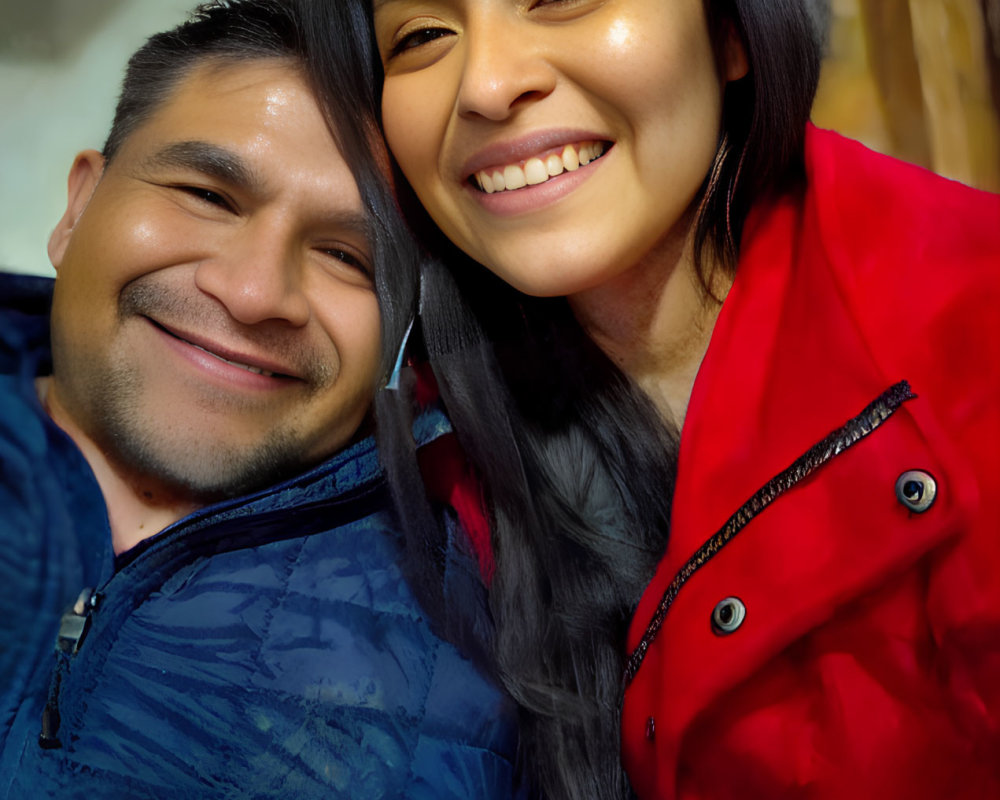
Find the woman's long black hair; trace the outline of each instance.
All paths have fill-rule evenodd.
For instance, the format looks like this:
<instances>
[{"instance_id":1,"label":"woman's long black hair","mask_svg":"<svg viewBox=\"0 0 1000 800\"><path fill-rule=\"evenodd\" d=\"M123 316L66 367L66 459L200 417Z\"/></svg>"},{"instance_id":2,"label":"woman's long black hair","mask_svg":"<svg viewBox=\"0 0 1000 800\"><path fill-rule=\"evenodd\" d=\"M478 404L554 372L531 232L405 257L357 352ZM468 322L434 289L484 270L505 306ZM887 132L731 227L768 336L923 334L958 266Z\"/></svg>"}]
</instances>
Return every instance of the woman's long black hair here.
<instances>
[{"instance_id":1,"label":"woman's long black hair","mask_svg":"<svg viewBox=\"0 0 1000 800\"><path fill-rule=\"evenodd\" d=\"M407 558L440 625L456 641L476 638L492 651L497 674L521 707L521 761L525 774L549 799L624 798L632 793L620 762L620 715L625 636L632 613L667 544L678 435L664 423L646 396L583 332L564 299L537 299L517 292L457 250L440 235L401 182L401 202L429 251L422 267L420 318L411 341L411 352L432 365L442 399L484 492L496 565L488 596L495 632L470 631L441 597L442 555L437 530L416 463L410 429L413 416L412 375L405 375L399 391L382 393L377 408L380 447L411 547ZM735 270L742 227L753 202L801 174L804 130L818 77L820 37L808 0L705 0L716 50L734 24L747 49L751 74L726 88L719 155L702 193L695 231L697 252L711 254L711 263ZM328 63L348 58L364 66L364 80L380 81L380 63L370 25L370 0L337 0L339 20L337 28L320 33L339 42ZM332 96L355 67L327 63L318 66ZM414 283L403 279L398 287L382 287L399 309L412 306ZM379 86L360 111L377 115Z\"/></svg>"},{"instance_id":2,"label":"woman's long black hair","mask_svg":"<svg viewBox=\"0 0 1000 800\"><path fill-rule=\"evenodd\" d=\"M282 0L297 9L303 37L304 60L310 84L327 116L334 137L356 181L370 222L369 236L375 268L375 284L381 316L383 386L375 396L376 437L403 529L406 553L402 568L435 629L490 672L492 631L484 629L486 594L472 553L462 551L463 542L452 543L427 499L417 462L412 430L414 415L412 373L404 372L401 386L393 390L385 386L392 373L396 356L417 313L421 265L420 250L400 210L390 178L392 169L380 128L381 60L368 38L368 3L340 0Z\"/></svg>"}]
</instances>

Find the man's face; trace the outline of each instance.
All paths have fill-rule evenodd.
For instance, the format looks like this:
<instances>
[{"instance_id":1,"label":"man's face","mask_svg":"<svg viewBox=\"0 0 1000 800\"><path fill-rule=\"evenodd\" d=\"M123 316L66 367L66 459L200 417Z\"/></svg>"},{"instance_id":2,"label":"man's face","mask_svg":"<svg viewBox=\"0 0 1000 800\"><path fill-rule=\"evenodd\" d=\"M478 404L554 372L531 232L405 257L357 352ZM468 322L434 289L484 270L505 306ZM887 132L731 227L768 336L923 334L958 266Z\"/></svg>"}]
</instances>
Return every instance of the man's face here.
<instances>
[{"instance_id":1,"label":"man's face","mask_svg":"<svg viewBox=\"0 0 1000 800\"><path fill-rule=\"evenodd\" d=\"M347 443L364 420L375 388L380 348L379 313L373 286L365 215L355 181L337 148L308 87L294 67L278 59L202 66L189 75L151 118L136 130L108 165L92 150L77 157L69 178L70 205L48 248L58 275L53 310L54 376L47 400L54 417L68 421L94 443L124 476L156 484L200 502L257 488L321 460Z\"/></svg>"}]
</instances>

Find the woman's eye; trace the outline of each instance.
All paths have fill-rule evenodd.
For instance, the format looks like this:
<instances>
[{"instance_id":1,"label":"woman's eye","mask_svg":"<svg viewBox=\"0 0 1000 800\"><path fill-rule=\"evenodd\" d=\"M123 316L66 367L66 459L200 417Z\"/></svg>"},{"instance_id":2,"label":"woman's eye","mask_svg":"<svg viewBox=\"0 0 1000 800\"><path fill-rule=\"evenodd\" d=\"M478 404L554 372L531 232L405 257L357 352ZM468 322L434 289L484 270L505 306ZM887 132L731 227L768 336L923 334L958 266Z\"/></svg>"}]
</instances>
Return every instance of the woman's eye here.
<instances>
[{"instance_id":1,"label":"woman's eye","mask_svg":"<svg viewBox=\"0 0 1000 800\"><path fill-rule=\"evenodd\" d=\"M595 6L594 0L533 0L529 10L534 11L550 12L559 15L566 14L575 15Z\"/></svg>"},{"instance_id":2,"label":"woman's eye","mask_svg":"<svg viewBox=\"0 0 1000 800\"><path fill-rule=\"evenodd\" d=\"M401 37L393 46L391 50L391 55L394 56L406 51L414 49L435 40L451 35L453 32L446 28L439 28L429 27L409 32Z\"/></svg>"}]
</instances>

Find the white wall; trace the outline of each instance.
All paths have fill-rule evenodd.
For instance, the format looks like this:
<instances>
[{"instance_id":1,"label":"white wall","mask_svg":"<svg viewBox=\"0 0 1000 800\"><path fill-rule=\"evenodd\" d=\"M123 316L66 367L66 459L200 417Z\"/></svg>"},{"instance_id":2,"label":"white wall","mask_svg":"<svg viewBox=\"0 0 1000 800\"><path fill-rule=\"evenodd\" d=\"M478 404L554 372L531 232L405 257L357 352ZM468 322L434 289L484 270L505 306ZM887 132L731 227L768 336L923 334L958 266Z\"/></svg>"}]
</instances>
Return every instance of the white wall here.
<instances>
[{"instance_id":1,"label":"white wall","mask_svg":"<svg viewBox=\"0 0 1000 800\"><path fill-rule=\"evenodd\" d=\"M93 0L54 0L38 5L53 18L44 25L46 43L22 34L22 43L5 38L0 49L0 269L41 274L53 274L46 253L47 238L64 209L66 175L77 150L101 147L111 120L124 66L130 54L152 33L170 28L182 20L197 0L122 0L118 3ZM25 0L0 0L0 32L15 30L16 15L24 16ZM81 24L81 15L89 12L101 22L96 26ZM87 38L74 40L74 32L83 29ZM61 24L71 30L57 30Z\"/></svg>"}]
</instances>

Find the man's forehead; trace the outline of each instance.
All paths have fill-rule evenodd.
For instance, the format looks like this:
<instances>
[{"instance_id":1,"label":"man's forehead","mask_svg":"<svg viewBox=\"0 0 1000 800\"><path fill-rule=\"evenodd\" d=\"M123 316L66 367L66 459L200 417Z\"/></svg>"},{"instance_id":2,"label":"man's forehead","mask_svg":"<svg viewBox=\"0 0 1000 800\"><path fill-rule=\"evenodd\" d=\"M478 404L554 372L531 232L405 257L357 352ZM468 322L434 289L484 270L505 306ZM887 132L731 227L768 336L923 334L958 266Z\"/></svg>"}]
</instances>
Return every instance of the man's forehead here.
<instances>
[{"instance_id":1,"label":"man's forehead","mask_svg":"<svg viewBox=\"0 0 1000 800\"><path fill-rule=\"evenodd\" d=\"M322 147L325 163L331 158L342 160L337 140L298 62L290 59L262 58L258 59L207 59L186 73L147 117L124 139L123 148L132 150L133 157L152 164L191 162L194 156L212 172L227 172L245 182L260 175L238 174L250 169L255 151L263 151L273 133L292 124L311 133L308 142L313 151ZM243 154L243 163L236 163L235 153Z\"/></svg>"},{"instance_id":2,"label":"man's forehead","mask_svg":"<svg viewBox=\"0 0 1000 800\"><path fill-rule=\"evenodd\" d=\"M131 133L130 138L166 120L192 126L229 117L246 119L248 112L260 113L266 108L274 115L289 102L289 87L294 87L294 94L307 96L314 104L316 99L300 62L290 58L266 57L259 58L207 57L196 62L177 76ZM270 91L262 92L260 87L265 87Z\"/></svg>"},{"instance_id":3,"label":"man's forehead","mask_svg":"<svg viewBox=\"0 0 1000 800\"><path fill-rule=\"evenodd\" d=\"M199 60L180 76L154 112L152 117L179 105L201 102L201 98L223 98L230 95L244 93L263 83L276 83L276 78L294 82L310 97L314 97L300 62L293 59L272 57L247 59L224 57L212 57ZM268 102L274 102L273 98L268 98Z\"/></svg>"}]
</instances>

